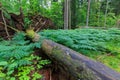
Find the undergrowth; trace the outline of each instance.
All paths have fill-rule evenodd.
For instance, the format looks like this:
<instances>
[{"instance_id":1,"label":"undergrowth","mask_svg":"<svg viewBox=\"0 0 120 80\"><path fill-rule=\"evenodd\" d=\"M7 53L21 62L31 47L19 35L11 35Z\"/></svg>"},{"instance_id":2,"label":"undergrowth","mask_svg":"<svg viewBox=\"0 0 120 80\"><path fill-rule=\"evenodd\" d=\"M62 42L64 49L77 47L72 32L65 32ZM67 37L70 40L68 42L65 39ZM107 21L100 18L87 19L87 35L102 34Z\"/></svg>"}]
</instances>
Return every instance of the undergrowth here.
<instances>
[{"instance_id":1,"label":"undergrowth","mask_svg":"<svg viewBox=\"0 0 120 80\"><path fill-rule=\"evenodd\" d=\"M114 29L103 30L101 29L77 29L73 30L46 30L42 32L40 32L40 36L41 35L46 38L49 39L50 39L56 42L64 45L68 47L81 53L90 57L95 58L101 55L107 55L111 57L112 56L117 56L114 58L117 58L118 60L114 60L117 61L114 63L117 63L113 66L113 64L108 64L110 66L115 69L117 69L113 67L115 66L118 66L117 71L120 71L120 64L119 66L120 60L120 30ZM110 62L107 60L111 60L107 58L109 57L105 57L108 59L106 59L108 63ZM118 64L118 61L119 59L119 62ZM102 63L102 58L101 61ZM105 62L104 60L103 62Z\"/></svg>"},{"instance_id":2,"label":"undergrowth","mask_svg":"<svg viewBox=\"0 0 120 80\"><path fill-rule=\"evenodd\" d=\"M17 34L13 37L11 41L1 40L0 43L1 43L0 46L0 80L16 80L16 78L20 80L29 80L30 76L27 75L30 74L30 71L35 69L34 65L35 66L36 64L37 68L36 66L37 69L41 69L43 65L50 63L50 61L46 60L42 60L41 57L37 57L35 54L33 57L34 49L36 48L40 48L41 46L40 47L42 40L41 38L41 41L37 42L34 43L29 40L26 39L25 34L26 33L19 33ZM33 80L38 79L42 78L41 77L37 77L41 75L37 73L37 71L33 74L32 75L33 77L32 78ZM38 61L36 62L38 63L34 63L34 60ZM18 70L18 73L14 72ZM38 75L36 78L35 74ZM25 78L27 79L24 79Z\"/></svg>"}]
</instances>

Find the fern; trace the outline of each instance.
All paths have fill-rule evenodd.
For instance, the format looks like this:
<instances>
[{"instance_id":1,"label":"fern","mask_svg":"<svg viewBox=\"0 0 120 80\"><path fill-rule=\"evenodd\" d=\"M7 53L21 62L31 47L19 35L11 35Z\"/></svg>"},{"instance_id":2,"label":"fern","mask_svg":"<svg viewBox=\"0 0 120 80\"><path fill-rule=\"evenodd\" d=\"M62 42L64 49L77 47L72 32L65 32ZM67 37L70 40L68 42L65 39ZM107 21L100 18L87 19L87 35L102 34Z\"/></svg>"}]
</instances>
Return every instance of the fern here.
<instances>
[{"instance_id":1,"label":"fern","mask_svg":"<svg viewBox=\"0 0 120 80\"><path fill-rule=\"evenodd\" d=\"M34 48L40 48L41 41L34 43L33 43L26 39L25 33L19 33L15 34L15 35L11 41L7 41L3 40L5 41L0 41L1 45L0 43L0 66L4 67L5 70L7 70L7 75L9 75L13 73L15 71L13 70L21 66L28 65L32 64L31 60L29 60L25 57L30 57L33 52L34 52Z\"/></svg>"},{"instance_id":2,"label":"fern","mask_svg":"<svg viewBox=\"0 0 120 80\"><path fill-rule=\"evenodd\" d=\"M6 0L0 0L1 4L2 2L2 7L7 10L8 13L20 14L19 8L20 10L20 5L19 1L14 1L8 0L4 1Z\"/></svg>"},{"instance_id":3,"label":"fern","mask_svg":"<svg viewBox=\"0 0 120 80\"><path fill-rule=\"evenodd\" d=\"M89 51L93 50L94 51L102 52L103 53L107 51L108 52L113 52L110 47L109 47L105 45L109 42L113 42L111 43L119 45L117 44L120 43L120 30L114 29L105 30L95 29L77 29L73 30L56 30L58 31L52 30L45 30L42 32L39 33L44 37L48 39L50 39L54 41L69 47L77 51L84 53L89 50Z\"/></svg>"}]
</instances>

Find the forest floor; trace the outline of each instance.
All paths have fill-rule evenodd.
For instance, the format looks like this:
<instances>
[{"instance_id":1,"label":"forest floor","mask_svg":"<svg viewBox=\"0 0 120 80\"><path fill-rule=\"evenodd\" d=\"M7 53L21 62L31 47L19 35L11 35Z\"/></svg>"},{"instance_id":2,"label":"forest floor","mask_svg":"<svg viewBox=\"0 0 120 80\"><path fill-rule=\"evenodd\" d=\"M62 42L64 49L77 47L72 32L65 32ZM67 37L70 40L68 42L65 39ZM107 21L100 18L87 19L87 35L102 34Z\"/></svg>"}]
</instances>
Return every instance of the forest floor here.
<instances>
[{"instance_id":1,"label":"forest floor","mask_svg":"<svg viewBox=\"0 0 120 80\"><path fill-rule=\"evenodd\" d=\"M100 62L117 71L118 72L120 72L120 30L114 29L102 30L104 29L76 29L74 30L44 30L39 33L44 39L49 39L54 41L58 43L66 46L82 54L91 58L92 59ZM10 80L12 78L21 78L25 77L29 79L30 78L34 80L34 79L38 79L41 78L47 80L58 80L59 75L63 76L63 74L60 74L60 71L53 72L53 69L54 65L49 65L45 65L48 64L46 62L40 63L41 66L41 64L46 66L42 69L38 69L42 67L38 65L37 64L39 59L42 60L35 56L34 57L30 55L31 61L35 64L31 65L17 68L19 69L14 72L18 74L15 76L9 77L12 75L6 75L6 70L4 70L4 67L7 65L5 61L2 62L5 62L5 66L2 65L2 68L0 65L0 74L2 74L0 77L5 78ZM3 17L1 11L0 12L0 35L3 39L1 39L1 44L0 46L11 47L10 49L14 46L24 46L22 47L33 45L34 47L35 45L38 46L37 47L41 45L37 43L32 43L33 44L28 45L31 41L23 41L25 40L29 40L24 38L26 37L22 35L22 38L20 34L17 38L20 38L17 43L15 39L15 44L12 45L10 41L10 44L8 40L7 44L6 42L3 42L5 38L6 39L12 39L12 38L15 33L16 32L12 29L7 27L7 30L5 27L9 25L11 25L11 20L10 20L6 18L4 22ZM29 27L31 26L35 26L34 30L38 32L39 31L43 29L54 28L54 26L51 20L47 18L40 15L35 15L37 16L31 16L32 21L32 25L29 25ZM12 24L17 25L13 27L21 31L25 32L24 25L22 24L25 24L23 20L23 16L21 13L20 15L10 14L11 18L14 23ZM0 54L4 55L5 54L2 54L3 51L1 47L1 51ZM35 54L38 54L42 52L40 52L35 52ZM17 57L13 52L14 55L11 57ZM15 67L17 66L14 65L11 62L9 63L13 65ZM8 51L9 51L9 48L5 50ZM0 55L1 60L3 57ZM9 70L8 73L11 73ZM16 61L12 58L14 60L12 62ZM16 55L18 56L20 56L21 55ZM26 68L28 68L28 71L27 70ZM38 56L40 57L41 56L37 55ZM11 68L12 67L8 66L9 67ZM29 72L31 73L27 73L27 72ZM43 77L41 75L42 73ZM16 47L15 49L17 50ZM19 72L20 69L20 74ZM8 31L8 35L7 33ZM31 50L33 50L32 48ZM8 53L10 52L6 52ZM47 59L46 57L45 59ZM23 50L24 52L24 49ZM28 61L28 58L27 59ZM32 69L34 70L31 70Z\"/></svg>"},{"instance_id":2,"label":"forest floor","mask_svg":"<svg viewBox=\"0 0 120 80\"><path fill-rule=\"evenodd\" d=\"M40 32L40 35L45 37L46 39L50 39L56 42L66 46L76 51L81 53L82 54L87 56L90 57L90 58L105 64L106 65L111 68L117 71L118 72L120 72L120 30L113 28L109 29L83 29L67 30L45 30L42 32Z\"/></svg>"}]
</instances>

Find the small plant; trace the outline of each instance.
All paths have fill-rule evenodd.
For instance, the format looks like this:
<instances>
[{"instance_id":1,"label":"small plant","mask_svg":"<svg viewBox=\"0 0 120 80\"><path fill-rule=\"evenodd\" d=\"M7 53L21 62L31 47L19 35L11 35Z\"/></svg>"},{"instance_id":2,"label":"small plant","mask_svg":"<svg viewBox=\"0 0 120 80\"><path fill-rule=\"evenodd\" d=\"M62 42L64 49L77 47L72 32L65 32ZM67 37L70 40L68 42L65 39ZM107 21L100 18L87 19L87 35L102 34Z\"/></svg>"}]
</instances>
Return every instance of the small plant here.
<instances>
[{"instance_id":1,"label":"small plant","mask_svg":"<svg viewBox=\"0 0 120 80\"><path fill-rule=\"evenodd\" d=\"M39 72L40 69L44 67L43 66L50 63L50 61L48 60L42 60L41 57L39 57L35 55L31 55L31 56L25 59L30 60L32 60L32 64L31 65L23 66L18 68L18 74L14 76L19 78L19 80L28 80L33 79L31 80L41 79L42 77L42 76Z\"/></svg>"},{"instance_id":2,"label":"small plant","mask_svg":"<svg viewBox=\"0 0 120 80\"><path fill-rule=\"evenodd\" d=\"M11 41L6 41L4 40L0 41L1 42L0 47L0 75L1 73L0 77L1 79L10 80L16 80L14 79L19 78L19 80L29 80L31 79L30 74L33 69L34 73L37 69L38 72L44 65L51 63L50 62L49 60L42 60L41 57L40 57L36 55L31 54L34 53L34 48L40 48L41 42L42 41L36 42L30 42L30 40L27 40L24 33L18 33L20 34L16 34ZM34 76L36 77L35 79L39 77ZM34 74L35 73L31 74L34 75ZM36 72L35 74L37 74ZM16 74L18 75L15 75Z\"/></svg>"},{"instance_id":3,"label":"small plant","mask_svg":"<svg viewBox=\"0 0 120 80\"><path fill-rule=\"evenodd\" d=\"M33 79L31 80L35 80L43 78L41 77L43 76L36 72L32 75Z\"/></svg>"},{"instance_id":4,"label":"small plant","mask_svg":"<svg viewBox=\"0 0 120 80\"><path fill-rule=\"evenodd\" d=\"M30 76L29 75L31 70L34 70L34 67L30 66L22 66L24 67L19 67L18 70L18 74L15 76L19 78L19 80L30 80Z\"/></svg>"}]
</instances>

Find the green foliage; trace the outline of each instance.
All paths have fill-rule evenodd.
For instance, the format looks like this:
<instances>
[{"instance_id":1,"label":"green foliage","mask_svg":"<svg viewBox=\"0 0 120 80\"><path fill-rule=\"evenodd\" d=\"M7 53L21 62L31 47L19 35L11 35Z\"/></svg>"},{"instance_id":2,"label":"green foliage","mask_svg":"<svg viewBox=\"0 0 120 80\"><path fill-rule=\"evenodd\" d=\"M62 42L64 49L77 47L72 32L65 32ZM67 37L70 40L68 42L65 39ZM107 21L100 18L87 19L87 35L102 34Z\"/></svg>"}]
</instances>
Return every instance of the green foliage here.
<instances>
[{"instance_id":1,"label":"green foliage","mask_svg":"<svg viewBox=\"0 0 120 80\"><path fill-rule=\"evenodd\" d=\"M89 14L90 12L89 19L89 26L95 27L114 27L116 26L117 19L118 19L120 18L116 17L120 15L119 5L120 1L118 0L109 0L108 3L108 7L107 4L107 0L99 0L101 1L95 0L91 0L90 6L90 10ZM77 3L76 4L77 7L72 8L71 11L74 12L72 11L76 10L75 15L72 20L72 23L75 18L76 21L76 26L85 26L86 24L86 16L87 8L86 8L88 5L88 1L86 0L80 0L82 1L76 0ZM105 13L107 8L107 13L106 16L107 17L105 17ZM106 18L106 26L105 25L105 19ZM71 3L71 5L73 4L75 3ZM106 5L107 7L106 9ZM72 24L74 24L73 22Z\"/></svg>"},{"instance_id":2,"label":"green foliage","mask_svg":"<svg viewBox=\"0 0 120 80\"><path fill-rule=\"evenodd\" d=\"M108 13L107 18L107 24L106 22L107 26L108 27L112 27L116 25L117 19L116 21L117 18L114 13Z\"/></svg>"},{"instance_id":3,"label":"green foliage","mask_svg":"<svg viewBox=\"0 0 120 80\"><path fill-rule=\"evenodd\" d=\"M2 8L4 9L9 13L13 13L18 15L19 13L20 15L20 4L18 0L0 0L0 1L2 4Z\"/></svg>"},{"instance_id":4,"label":"green foliage","mask_svg":"<svg viewBox=\"0 0 120 80\"><path fill-rule=\"evenodd\" d=\"M94 59L99 59L100 56L104 57L104 55L110 55L110 57L108 56L103 59L102 57L100 60L100 61L106 64L112 68L113 68L118 71L120 71L119 69L120 57L120 30L116 29L110 29L106 30L98 29L77 29L73 30L46 30L42 32L39 33L44 37L48 39L50 39L56 42L64 45L77 51ZM115 60L113 61L109 60L112 58ZM114 59L115 58L117 59Z\"/></svg>"},{"instance_id":5,"label":"green foliage","mask_svg":"<svg viewBox=\"0 0 120 80\"><path fill-rule=\"evenodd\" d=\"M52 20L57 28L60 28L58 29L62 28L63 22L63 14L62 10L63 8L61 3L59 2L52 2L51 9L49 10L49 14L47 16L52 19Z\"/></svg>"},{"instance_id":6,"label":"green foliage","mask_svg":"<svg viewBox=\"0 0 120 80\"><path fill-rule=\"evenodd\" d=\"M106 50L111 52L111 50L104 45L108 43L106 42L110 42L112 40L118 39L116 40L120 41L118 36L120 36L120 31L118 30L112 29L108 30L104 30L90 29L77 29L75 30L56 30L58 31L51 30L47 30L43 32L41 32L41 35L45 36L47 38L57 42L65 45L77 51L82 52L84 50L91 50L105 52Z\"/></svg>"},{"instance_id":7,"label":"green foliage","mask_svg":"<svg viewBox=\"0 0 120 80\"><path fill-rule=\"evenodd\" d=\"M5 1L6 0L1 0L2 6L5 10L5 11L4 11L7 17L9 17L9 15L5 12L6 10L8 13L13 13L18 15L19 13L20 15L20 6L22 9L22 11L26 18L24 19L25 25L25 27L26 29L31 22L29 19L29 16L37 15L40 14L49 18L51 18L51 19L54 23L57 29L58 28L63 28L60 26L63 26L63 5L62 7L63 1L59 2L55 2L49 1L49 2L45 0L22 0L18 1L18 0L17 1L13 0L9 0Z\"/></svg>"},{"instance_id":8,"label":"green foliage","mask_svg":"<svg viewBox=\"0 0 120 80\"><path fill-rule=\"evenodd\" d=\"M86 24L86 16L87 12L86 14L86 9L79 9L77 15L77 24L76 22L77 26L85 26ZM83 8L84 8L84 7L83 6ZM80 14L82 15L79 15Z\"/></svg>"},{"instance_id":9,"label":"green foliage","mask_svg":"<svg viewBox=\"0 0 120 80\"><path fill-rule=\"evenodd\" d=\"M60 29L63 28L63 22L64 24L63 19L63 5L62 7L63 2L62 4L63 0L62 2L51 2L51 6L50 6L47 8L41 7L41 11L40 14L42 14L42 15L47 17L51 19L53 22L56 28Z\"/></svg>"},{"instance_id":10,"label":"green foliage","mask_svg":"<svg viewBox=\"0 0 120 80\"><path fill-rule=\"evenodd\" d=\"M41 79L43 77L38 73L36 72L32 75L33 79L34 80Z\"/></svg>"},{"instance_id":11,"label":"green foliage","mask_svg":"<svg viewBox=\"0 0 120 80\"><path fill-rule=\"evenodd\" d=\"M32 77L32 80L35 80L43 78L41 77L43 76L39 74L39 70L45 65L50 63L50 61L49 60L42 60L41 57L33 55L32 55L26 59L28 60L32 60L33 64L32 62L33 65L23 66L18 68L18 74L14 75L17 77L19 77L19 80L30 80L31 78L29 77ZM45 63L44 61L45 61L46 61ZM43 61L44 63L43 65ZM31 72L32 72L32 73L31 74Z\"/></svg>"},{"instance_id":12,"label":"green foliage","mask_svg":"<svg viewBox=\"0 0 120 80\"><path fill-rule=\"evenodd\" d=\"M15 76L18 76L19 78L19 80L30 80L30 76L28 76L31 70L34 70L34 68L30 66L26 66L24 67L19 67L18 70L19 73Z\"/></svg>"},{"instance_id":13,"label":"green foliage","mask_svg":"<svg viewBox=\"0 0 120 80\"><path fill-rule=\"evenodd\" d=\"M63 28L63 12L64 0L55 1L45 0L19 0L21 1L15 0L0 0L2 4L4 9L6 10L4 12L5 16L10 17L6 12L6 11L9 13L20 14L20 6L22 9L24 14L27 18L32 15L40 14L47 17L51 18L51 19L57 28ZM110 0L108 6L107 11L106 26L104 26L105 18L106 2L106 0L99 1L93 0L92 2L91 0L90 15L89 22L89 26L100 27L114 27L116 24L118 17L120 12L119 8L118 4L119 6L120 1L116 0L114 1ZM87 8L86 8L88 4L87 5L87 0L80 0L82 1L77 0L75 2L71 1L71 13L72 11L71 15L73 14L75 15L71 16L71 25L75 25L71 27L74 27L85 26L86 24L86 16ZM26 25L30 24L30 20L26 19L25 18L25 23L27 20L27 23L25 25L26 28ZM72 6L73 4L74 6L73 8Z\"/></svg>"},{"instance_id":14,"label":"green foliage","mask_svg":"<svg viewBox=\"0 0 120 80\"><path fill-rule=\"evenodd\" d=\"M26 74L32 70L30 65L35 65L37 69L41 69L43 65L50 63L48 60L41 60L41 58L37 56L33 56L32 53L34 52L34 48L40 48L41 42L42 40L38 42L34 43L33 43L26 39L25 33L17 33L13 38L11 41L7 41L3 40L0 41L1 45L0 43L0 74L1 74L0 78L3 78L7 80L12 80L10 79L14 80L12 79L16 77L15 76L11 77L11 75L13 75L15 70L20 68L23 68L20 70L23 70L23 72L19 73L19 69L18 72L19 75L20 73L22 77L18 77L22 79L19 80L23 80L23 78L25 78L29 80L30 77ZM40 61L36 63L36 64L32 61L35 60ZM23 77L26 75L28 77ZM34 68L34 67L35 66L31 67Z\"/></svg>"},{"instance_id":15,"label":"green foliage","mask_svg":"<svg viewBox=\"0 0 120 80\"><path fill-rule=\"evenodd\" d=\"M100 56L95 56L96 60L97 60L103 63L109 67L117 71L118 72L120 72L120 65L119 67L120 63L120 58L117 58L117 56L112 56L102 55L98 55Z\"/></svg>"},{"instance_id":16,"label":"green foliage","mask_svg":"<svg viewBox=\"0 0 120 80\"><path fill-rule=\"evenodd\" d=\"M1 43L2 43L0 46L0 61L3 62L5 62L3 63L7 65L3 65L6 70L7 68L7 74L9 75L13 73L15 68L25 65L31 64L32 63L24 58L28 56L34 51L32 51L34 46L30 45L27 45L25 41L24 42L24 38L20 35L19 37L17 36L13 38L13 41L8 41L7 45L6 43L5 45L3 40ZM18 39L22 40L18 43L16 41L18 40L14 41L17 37Z\"/></svg>"},{"instance_id":17,"label":"green foliage","mask_svg":"<svg viewBox=\"0 0 120 80\"><path fill-rule=\"evenodd\" d=\"M23 12L25 15L26 17L28 14L28 13L33 15L39 13L40 9L40 4L39 0L28 0L30 1L26 0L20 0L22 1L16 0L8 0L4 1L6 0L1 0L2 5L4 9L8 11L8 13L13 13L18 15L19 13L20 15L20 6L22 8Z\"/></svg>"},{"instance_id":18,"label":"green foliage","mask_svg":"<svg viewBox=\"0 0 120 80\"><path fill-rule=\"evenodd\" d=\"M28 29L30 24L31 24L31 20L30 19L26 17L25 19L24 17L24 24L25 22L24 28L27 29Z\"/></svg>"}]
</instances>

